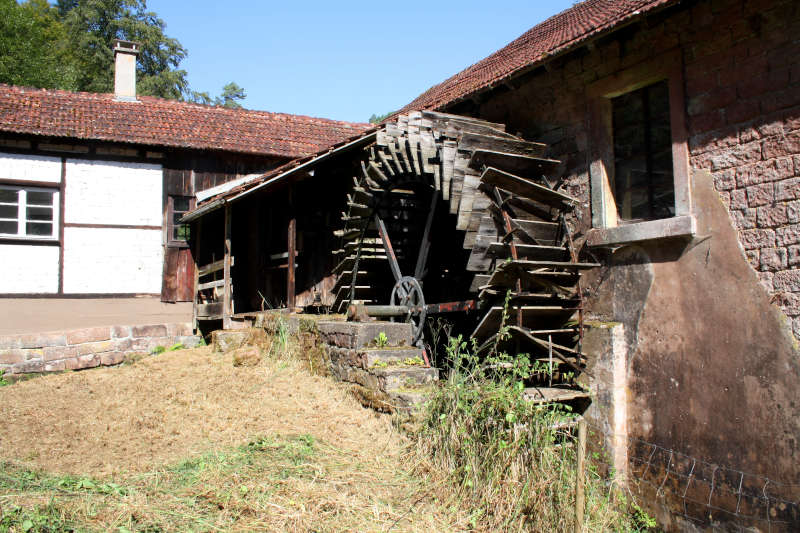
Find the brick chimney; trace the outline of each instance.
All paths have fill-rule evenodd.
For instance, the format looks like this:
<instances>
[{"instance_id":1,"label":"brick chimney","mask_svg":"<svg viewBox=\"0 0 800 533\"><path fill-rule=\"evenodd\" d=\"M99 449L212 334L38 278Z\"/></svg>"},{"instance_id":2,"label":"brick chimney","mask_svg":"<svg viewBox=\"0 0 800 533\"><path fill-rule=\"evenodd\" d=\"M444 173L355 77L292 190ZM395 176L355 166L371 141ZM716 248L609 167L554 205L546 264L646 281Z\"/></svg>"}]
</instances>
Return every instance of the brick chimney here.
<instances>
[{"instance_id":1,"label":"brick chimney","mask_svg":"<svg viewBox=\"0 0 800 533\"><path fill-rule=\"evenodd\" d=\"M115 88L114 86L115 99L119 101L136 101L136 58L139 53L140 47L139 43L117 39L114 41L115 67Z\"/></svg>"}]
</instances>

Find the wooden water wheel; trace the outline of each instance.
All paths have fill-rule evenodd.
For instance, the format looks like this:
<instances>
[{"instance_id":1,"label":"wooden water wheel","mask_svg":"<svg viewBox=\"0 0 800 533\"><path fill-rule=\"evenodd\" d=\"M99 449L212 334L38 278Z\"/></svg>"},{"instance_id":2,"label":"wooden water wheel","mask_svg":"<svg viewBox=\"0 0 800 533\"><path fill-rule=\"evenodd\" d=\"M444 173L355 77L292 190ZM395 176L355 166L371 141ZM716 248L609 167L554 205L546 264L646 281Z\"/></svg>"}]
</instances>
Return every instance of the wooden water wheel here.
<instances>
[{"instance_id":1,"label":"wooden water wheel","mask_svg":"<svg viewBox=\"0 0 800 533\"><path fill-rule=\"evenodd\" d=\"M425 318L443 312L469 312L477 314L472 337L484 348L502 343L504 347L550 365L545 387L533 387L530 394L534 401L547 401L564 394L575 394L573 388L559 390L585 369L585 356L582 352L583 302L580 287L580 272L599 265L579 261L567 220L578 201L560 190L546 177L554 172L560 162L543 157L547 147L506 133L504 125L465 117L432 112L417 112L400 116L377 133L376 142L365 149L347 197L347 211L342 213L342 227L335 233L342 238L337 272L335 311L358 316L395 317L413 322L416 343L422 347ZM508 334L499 339L501 327Z\"/></svg>"}]
</instances>

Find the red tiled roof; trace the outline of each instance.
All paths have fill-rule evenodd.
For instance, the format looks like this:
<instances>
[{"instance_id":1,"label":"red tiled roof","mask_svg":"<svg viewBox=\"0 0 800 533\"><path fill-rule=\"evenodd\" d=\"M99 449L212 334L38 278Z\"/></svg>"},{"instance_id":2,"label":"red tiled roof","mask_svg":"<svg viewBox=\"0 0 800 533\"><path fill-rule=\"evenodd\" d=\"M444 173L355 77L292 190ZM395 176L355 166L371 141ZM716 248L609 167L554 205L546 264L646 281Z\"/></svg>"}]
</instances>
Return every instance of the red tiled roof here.
<instances>
[{"instance_id":1,"label":"red tiled roof","mask_svg":"<svg viewBox=\"0 0 800 533\"><path fill-rule=\"evenodd\" d=\"M360 124L288 114L208 106L144 96L138 97L138 102L115 101L114 95L29 88L0 84L0 131L39 135L154 145L219 150L290 157L298 157L314 153L370 128L370 124Z\"/></svg>"},{"instance_id":2,"label":"red tiled roof","mask_svg":"<svg viewBox=\"0 0 800 533\"><path fill-rule=\"evenodd\" d=\"M587 0L540 23L506 46L484 59L426 91L399 112L427 109L440 110L446 105L494 84L524 68L542 61L581 43L591 37L657 7L678 1L674 0Z\"/></svg>"}]
</instances>

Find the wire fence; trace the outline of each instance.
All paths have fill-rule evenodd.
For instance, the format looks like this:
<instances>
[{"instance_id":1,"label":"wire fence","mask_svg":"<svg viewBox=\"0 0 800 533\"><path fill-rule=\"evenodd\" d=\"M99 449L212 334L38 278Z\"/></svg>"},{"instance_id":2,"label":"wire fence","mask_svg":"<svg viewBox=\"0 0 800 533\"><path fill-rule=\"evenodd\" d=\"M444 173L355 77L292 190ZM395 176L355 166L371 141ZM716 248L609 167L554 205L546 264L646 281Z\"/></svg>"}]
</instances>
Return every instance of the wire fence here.
<instances>
[{"instance_id":1,"label":"wire fence","mask_svg":"<svg viewBox=\"0 0 800 533\"><path fill-rule=\"evenodd\" d=\"M787 484L756 474L715 464L633 437L627 437L628 479L652 496L672 514L699 526L726 531L765 531L769 532L800 531L800 484ZM588 420L590 430L608 437L614 436L609 432Z\"/></svg>"}]
</instances>

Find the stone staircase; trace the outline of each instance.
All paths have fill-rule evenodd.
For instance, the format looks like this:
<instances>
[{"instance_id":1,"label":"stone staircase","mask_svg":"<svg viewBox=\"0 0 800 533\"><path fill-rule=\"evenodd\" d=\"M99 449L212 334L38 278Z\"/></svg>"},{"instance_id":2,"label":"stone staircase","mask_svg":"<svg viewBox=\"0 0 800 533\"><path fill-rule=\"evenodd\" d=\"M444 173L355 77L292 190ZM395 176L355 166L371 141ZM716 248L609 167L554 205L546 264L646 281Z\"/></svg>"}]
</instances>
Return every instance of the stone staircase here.
<instances>
[{"instance_id":1,"label":"stone staircase","mask_svg":"<svg viewBox=\"0 0 800 533\"><path fill-rule=\"evenodd\" d=\"M411 323L319 321L318 330L322 342L327 345L332 376L344 382L351 383L354 395L366 406L385 412L408 412L421 405L439 377L439 370L426 365L422 350L411 346L413 336Z\"/></svg>"}]
</instances>

